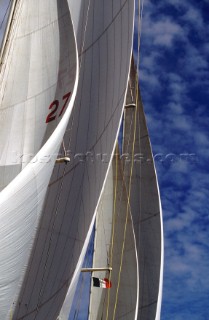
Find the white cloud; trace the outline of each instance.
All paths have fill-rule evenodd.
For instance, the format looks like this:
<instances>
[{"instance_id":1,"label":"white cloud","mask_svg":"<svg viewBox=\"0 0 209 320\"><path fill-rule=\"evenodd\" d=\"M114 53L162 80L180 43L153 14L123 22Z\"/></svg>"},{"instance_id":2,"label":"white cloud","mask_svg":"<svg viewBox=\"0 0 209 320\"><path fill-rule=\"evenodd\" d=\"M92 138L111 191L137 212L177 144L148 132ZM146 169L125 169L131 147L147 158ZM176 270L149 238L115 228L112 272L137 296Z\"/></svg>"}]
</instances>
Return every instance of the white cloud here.
<instances>
[{"instance_id":1,"label":"white cloud","mask_svg":"<svg viewBox=\"0 0 209 320\"><path fill-rule=\"evenodd\" d=\"M182 9L184 9L188 8L188 1L184 0L185 1L179 0L167 0L166 2L167 6L169 4L171 5L180 11L182 11Z\"/></svg>"},{"instance_id":2,"label":"white cloud","mask_svg":"<svg viewBox=\"0 0 209 320\"><path fill-rule=\"evenodd\" d=\"M154 75L149 72L144 68L140 71L140 81L144 81L143 82L148 84L151 90L156 90L160 88L161 87L159 81L158 77Z\"/></svg>"},{"instance_id":3,"label":"white cloud","mask_svg":"<svg viewBox=\"0 0 209 320\"><path fill-rule=\"evenodd\" d=\"M154 45L158 45L167 47L171 47L173 43L173 41L177 38L181 39L185 37L185 31L181 26L170 19L169 18L165 18L159 21L156 21L149 16L147 16L145 22L143 22L143 37L146 37L145 38L149 37L149 39L145 39L150 41L150 44Z\"/></svg>"},{"instance_id":4,"label":"white cloud","mask_svg":"<svg viewBox=\"0 0 209 320\"><path fill-rule=\"evenodd\" d=\"M174 114L182 114L184 111L183 106L179 103L171 102L168 104L168 108L169 108L171 113Z\"/></svg>"},{"instance_id":5,"label":"white cloud","mask_svg":"<svg viewBox=\"0 0 209 320\"><path fill-rule=\"evenodd\" d=\"M209 139L208 134L207 134L204 132L199 131L195 133L194 138L197 145L205 147L207 147L208 149L209 145Z\"/></svg>"},{"instance_id":6,"label":"white cloud","mask_svg":"<svg viewBox=\"0 0 209 320\"><path fill-rule=\"evenodd\" d=\"M163 154L176 153L176 161L156 161L161 192L164 220L165 244L165 261L164 302L163 307L167 312L163 312L162 319L190 319L194 320L208 319L207 302L202 299L209 289L208 271L209 267L209 235L208 231L209 221L209 176L205 161L209 159L208 112L208 101L198 103L199 90L207 90L209 83L208 71L209 67L209 44L200 42L203 36L207 37L207 26L204 26L202 14L198 5L186 0L149 1L145 2L144 13L142 43L147 46L141 59L141 67L143 71L141 81L146 92L144 96L144 106L147 111L153 149L163 150ZM178 156L182 153L190 153L194 156L183 160ZM195 306L195 312L188 311L186 306L194 302ZM176 305L182 304L182 310L178 311ZM170 66L166 54L171 57ZM175 11L175 20L170 14Z\"/></svg>"},{"instance_id":7,"label":"white cloud","mask_svg":"<svg viewBox=\"0 0 209 320\"><path fill-rule=\"evenodd\" d=\"M150 51L149 54L148 54L144 57L143 58L143 65L140 65L141 68L151 70L156 68L156 61L160 56L159 52L157 51Z\"/></svg>"},{"instance_id":8,"label":"white cloud","mask_svg":"<svg viewBox=\"0 0 209 320\"><path fill-rule=\"evenodd\" d=\"M203 19L201 13L198 9L193 7L190 5L191 6L187 6L187 10L185 14L181 17L181 19L193 25L193 27L199 28L200 29L204 27Z\"/></svg>"},{"instance_id":9,"label":"white cloud","mask_svg":"<svg viewBox=\"0 0 209 320\"><path fill-rule=\"evenodd\" d=\"M191 132L190 130L192 130L193 121L190 116L180 114L175 114L175 118L173 114L166 114L166 119L171 127L174 129L172 130L181 130Z\"/></svg>"},{"instance_id":10,"label":"white cloud","mask_svg":"<svg viewBox=\"0 0 209 320\"><path fill-rule=\"evenodd\" d=\"M175 163L174 162L171 168L171 172L185 173L188 174L190 173L190 166L188 164L189 158L189 154L187 157L187 153L181 153L179 156L178 162L177 160Z\"/></svg>"}]
</instances>

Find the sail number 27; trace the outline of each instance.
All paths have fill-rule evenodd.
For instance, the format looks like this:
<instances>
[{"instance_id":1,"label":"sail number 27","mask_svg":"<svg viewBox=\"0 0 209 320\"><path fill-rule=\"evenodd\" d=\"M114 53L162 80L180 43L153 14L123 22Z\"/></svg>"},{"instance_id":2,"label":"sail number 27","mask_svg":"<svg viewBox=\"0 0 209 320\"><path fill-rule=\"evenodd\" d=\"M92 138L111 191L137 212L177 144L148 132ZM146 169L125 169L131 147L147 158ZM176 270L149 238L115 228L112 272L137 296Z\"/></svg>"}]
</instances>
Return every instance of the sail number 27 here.
<instances>
[{"instance_id":1,"label":"sail number 27","mask_svg":"<svg viewBox=\"0 0 209 320\"><path fill-rule=\"evenodd\" d=\"M51 111L46 118L46 123L48 123L56 119L57 115L57 110L59 106L59 100L55 100L50 104L49 109L50 111L51 109ZM64 95L62 99L64 102L64 103L60 112L58 115L59 118L63 113L63 111L64 111L68 101L71 95L71 92L68 92L68 93Z\"/></svg>"}]
</instances>

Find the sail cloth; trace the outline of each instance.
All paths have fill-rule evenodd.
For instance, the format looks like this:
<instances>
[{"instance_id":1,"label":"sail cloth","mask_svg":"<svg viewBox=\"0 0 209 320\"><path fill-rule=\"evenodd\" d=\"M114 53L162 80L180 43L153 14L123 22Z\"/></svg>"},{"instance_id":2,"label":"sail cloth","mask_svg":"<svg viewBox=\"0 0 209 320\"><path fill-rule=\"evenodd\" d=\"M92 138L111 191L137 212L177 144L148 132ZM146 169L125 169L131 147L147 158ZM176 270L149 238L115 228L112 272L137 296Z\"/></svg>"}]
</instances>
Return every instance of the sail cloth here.
<instances>
[{"instance_id":1,"label":"sail cloth","mask_svg":"<svg viewBox=\"0 0 209 320\"><path fill-rule=\"evenodd\" d=\"M0 192L0 254L1 258L0 265L0 319L19 319L13 314L16 304L21 305L19 294L23 284L23 279L26 271L34 237L35 237L48 185L56 157L60 147L73 106L78 82L78 57L74 33L67 1L45 0L25 0L19 1L14 13L15 23L10 31L8 45L5 49L3 64L1 71L0 112L0 130L1 178L2 187L7 186ZM19 158L16 165L12 165L11 151L34 154L31 160L19 174L15 176L23 167ZM51 111L55 111L50 117L56 117L53 121L46 121ZM62 97L71 92L68 99ZM27 311L27 305L23 306Z\"/></svg>"},{"instance_id":2,"label":"sail cloth","mask_svg":"<svg viewBox=\"0 0 209 320\"><path fill-rule=\"evenodd\" d=\"M19 299L21 303L17 305L14 318L20 318L30 320L35 319L55 319L58 315L67 291L70 284L70 296L74 291L76 284L75 278L79 273L82 260L84 256L88 240L86 236L89 230L101 192L117 134L127 87L127 82L130 64L133 34L134 0L113 1L109 0L69 1L70 9L73 5L72 17L75 27L78 44L80 61L80 68L78 89L75 103L71 117L64 139L71 161L67 168L59 165L55 166L49 186L35 243L32 250L31 257ZM57 1L61 6L64 1ZM75 23L76 16L79 21Z\"/></svg>"},{"instance_id":3,"label":"sail cloth","mask_svg":"<svg viewBox=\"0 0 209 320\"><path fill-rule=\"evenodd\" d=\"M136 72L133 59L131 69L124 114L124 123L123 138L121 142L123 153L114 159L110 168L96 218L96 225L93 267L108 265L114 269L109 275L102 272L94 272L94 276L103 277L108 276L112 283L112 288L110 292L100 292L95 288L91 288L89 316L89 320L100 319L121 319L159 320L162 294L163 248L162 215L159 192L145 117L139 92Z\"/></svg>"},{"instance_id":4,"label":"sail cloth","mask_svg":"<svg viewBox=\"0 0 209 320\"><path fill-rule=\"evenodd\" d=\"M94 249L93 268L109 266L113 268L112 272L93 272L94 277L107 277L112 284L111 290L100 291L96 288L92 287L90 297L89 320L104 319L118 319L123 318L133 320L136 313L138 294L138 283L137 279L138 275L136 248L130 209L128 202L127 190L123 179L122 168L122 163L118 154L115 154L108 175L103 193L97 211L95 237Z\"/></svg>"},{"instance_id":5,"label":"sail cloth","mask_svg":"<svg viewBox=\"0 0 209 320\"><path fill-rule=\"evenodd\" d=\"M130 180L130 173L132 169L130 200L130 204L136 240L137 251L139 270L139 292L138 319L160 319L160 314L162 294L163 266L164 247L162 217L162 212L158 184L146 121L138 85L138 81L134 64L132 59L131 73L130 75L129 88L127 98L127 106L125 112L123 150L124 156L124 176L127 185ZM136 103L135 107L133 102Z\"/></svg>"},{"instance_id":6,"label":"sail cloth","mask_svg":"<svg viewBox=\"0 0 209 320\"><path fill-rule=\"evenodd\" d=\"M69 24L69 15L65 11L66 4L59 8L56 1L44 1L40 5L38 1L31 0L27 1L16 1L15 10L12 19L14 21L9 31L7 44L4 49L0 78L1 87L0 90L0 135L0 191L8 184L37 153L47 140L60 121L70 97L74 83L75 63L71 57L73 50L69 45L71 38L65 32Z\"/></svg>"}]
</instances>

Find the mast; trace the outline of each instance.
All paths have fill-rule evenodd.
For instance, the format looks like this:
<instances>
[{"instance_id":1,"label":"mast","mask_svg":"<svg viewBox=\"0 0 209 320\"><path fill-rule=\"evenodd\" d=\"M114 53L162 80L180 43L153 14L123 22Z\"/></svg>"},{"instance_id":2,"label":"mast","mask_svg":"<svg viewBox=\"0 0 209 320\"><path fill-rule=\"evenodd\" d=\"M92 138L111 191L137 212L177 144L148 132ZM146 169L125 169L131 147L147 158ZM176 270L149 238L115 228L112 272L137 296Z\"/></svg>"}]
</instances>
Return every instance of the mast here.
<instances>
[{"instance_id":1,"label":"mast","mask_svg":"<svg viewBox=\"0 0 209 320\"><path fill-rule=\"evenodd\" d=\"M12 0L12 4L9 4L10 8L9 16L7 21L7 25L5 31L1 46L0 51L0 73L1 71L2 66L4 58L4 57L6 50L9 38L11 33L12 27L14 21L14 17L17 5L17 2L20 0Z\"/></svg>"}]
</instances>

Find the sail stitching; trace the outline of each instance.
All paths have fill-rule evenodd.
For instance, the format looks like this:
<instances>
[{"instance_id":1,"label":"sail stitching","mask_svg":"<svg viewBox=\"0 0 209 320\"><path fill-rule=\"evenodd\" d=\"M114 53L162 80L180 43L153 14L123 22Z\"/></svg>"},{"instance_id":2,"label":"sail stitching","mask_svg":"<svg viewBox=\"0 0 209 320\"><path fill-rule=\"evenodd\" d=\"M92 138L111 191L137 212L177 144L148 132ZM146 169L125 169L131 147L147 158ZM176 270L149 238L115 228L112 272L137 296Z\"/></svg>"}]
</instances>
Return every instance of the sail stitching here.
<instances>
[{"instance_id":1,"label":"sail stitching","mask_svg":"<svg viewBox=\"0 0 209 320\"><path fill-rule=\"evenodd\" d=\"M128 1L129 0L126 0L120 9L109 24L104 30L91 44L92 45L90 45L84 50L79 54L79 57L85 53L92 47L96 44L94 43L97 43L97 40L98 42L103 35L104 35L114 22L120 14L123 9Z\"/></svg>"}]
</instances>

